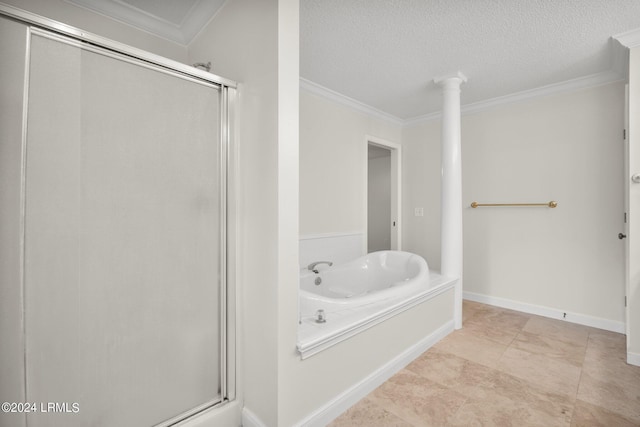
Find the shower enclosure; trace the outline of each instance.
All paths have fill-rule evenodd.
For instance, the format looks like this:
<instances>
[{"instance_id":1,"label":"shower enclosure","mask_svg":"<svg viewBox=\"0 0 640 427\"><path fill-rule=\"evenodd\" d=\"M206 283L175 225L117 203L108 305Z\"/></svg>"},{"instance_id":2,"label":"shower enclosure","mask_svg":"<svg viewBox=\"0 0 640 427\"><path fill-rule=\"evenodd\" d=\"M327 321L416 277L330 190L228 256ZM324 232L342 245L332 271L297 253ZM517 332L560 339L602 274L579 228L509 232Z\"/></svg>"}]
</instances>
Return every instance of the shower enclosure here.
<instances>
[{"instance_id":1,"label":"shower enclosure","mask_svg":"<svg viewBox=\"0 0 640 427\"><path fill-rule=\"evenodd\" d=\"M0 414L0 425L57 426L122 426L169 425L205 409L222 404L233 394L233 373L228 366L234 352L229 343L227 269L227 171L229 143L229 113L234 94L233 83L204 72L126 47L33 17L7 13L0 14L0 90L2 114L0 121L0 255L0 296L2 357L0 361L0 401L36 404Z\"/></svg>"}]
</instances>

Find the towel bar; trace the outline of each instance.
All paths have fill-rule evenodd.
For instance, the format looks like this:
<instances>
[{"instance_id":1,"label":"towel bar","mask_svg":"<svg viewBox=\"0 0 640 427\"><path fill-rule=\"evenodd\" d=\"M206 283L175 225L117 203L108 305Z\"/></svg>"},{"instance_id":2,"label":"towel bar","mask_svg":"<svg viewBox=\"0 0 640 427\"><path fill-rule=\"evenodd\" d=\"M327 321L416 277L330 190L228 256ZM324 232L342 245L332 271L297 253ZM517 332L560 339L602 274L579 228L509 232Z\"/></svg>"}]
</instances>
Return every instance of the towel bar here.
<instances>
[{"instance_id":1,"label":"towel bar","mask_svg":"<svg viewBox=\"0 0 640 427\"><path fill-rule=\"evenodd\" d=\"M482 203L482 204L474 201L470 204L471 208L484 207L510 207L514 206L519 207L527 207L536 206L554 208L559 204L555 201L551 201L547 203Z\"/></svg>"}]
</instances>

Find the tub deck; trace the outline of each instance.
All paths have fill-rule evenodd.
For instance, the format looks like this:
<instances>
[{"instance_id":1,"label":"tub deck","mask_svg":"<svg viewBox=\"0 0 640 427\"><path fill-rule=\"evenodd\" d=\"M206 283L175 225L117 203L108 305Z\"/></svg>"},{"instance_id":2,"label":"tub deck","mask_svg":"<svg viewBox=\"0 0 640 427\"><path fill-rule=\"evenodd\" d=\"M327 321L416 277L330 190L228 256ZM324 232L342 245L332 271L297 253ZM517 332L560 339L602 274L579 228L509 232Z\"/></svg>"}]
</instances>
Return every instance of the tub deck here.
<instances>
[{"instance_id":1,"label":"tub deck","mask_svg":"<svg viewBox=\"0 0 640 427\"><path fill-rule=\"evenodd\" d=\"M398 287L395 292L385 294L383 298L376 297L369 299L356 298L352 303L349 298L339 299L328 299L306 291L300 290L299 302L300 306L300 322L298 330L298 340L297 349L303 359L311 356L383 321L426 301L454 287L457 279L442 276L436 272L431 272L428 280L416 285L404 287ZM316 322L318 310L324 310L325 323Z\"/></svg>"}]
</instances>

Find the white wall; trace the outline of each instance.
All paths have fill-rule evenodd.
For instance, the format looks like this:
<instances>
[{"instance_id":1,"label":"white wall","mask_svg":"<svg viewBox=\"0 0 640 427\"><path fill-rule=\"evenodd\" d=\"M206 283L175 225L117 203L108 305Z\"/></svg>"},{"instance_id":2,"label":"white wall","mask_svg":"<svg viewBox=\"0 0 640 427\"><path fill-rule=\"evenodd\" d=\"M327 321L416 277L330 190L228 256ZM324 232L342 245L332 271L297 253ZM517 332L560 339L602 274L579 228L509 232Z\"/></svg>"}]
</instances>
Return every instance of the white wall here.
<instances>
[{"instance_id":1,"label":"white wall","mask_svg":"<svg viewBox=\"0 0 640 427\"><path fill-rule=\"evenodd\" d=\"M404 222L403 235L403 250L419 254L428 261L430 269L440 271L440 216L441 172L441 137L440 120L434 120L416 125L406 126L403 130L402 136L403 156L403 217ZM423 208L423 216L415 216L415 208Z\"/></svg>"},{"instance_id":2,"label":"white wall","mask_svg":"<svg viewBox=\"0 0 640 427\"><path fill-rule=\"evenodd\" d=\"M300 93L300 235L335 233L366 232L366 185L367 135L394 142L399 144L401 137L401 125L383 120L309 92L303 89Z\"/></svg>"},{"instance_id":3,"label":"white wall","mask_svg":"<svg viewBox=\"0 0 640 427\"><path fill-rule=\"evenodd\" d=\"M298 400L302 395L299 385L300 378L295 371L300 362L296 349L297 340L299 272L298 268L299 206L299 121L300 114L299 65L299 0L278 0L278 137L278 206L279 212L277 249L279 254L278 275L278 332L279 336L278 357L278 425L287 426L297 417L297 413L301 409ZM305 393L306 402L310 400ZM255 319L261 323L263 319Z\"/></svg>"},{"instance_id":4,"label":"white wall","mask_svg":"<svg viewBox=\"0 0 640 427\"><path fill-rule=\"evenodd\" d=\"M278 69L278 2L259 0L232 0L227 2L196 40L189 47L190 58L211 58L220 74L239 82L238 97L236 148L238 152L237 168L238 220L237 284L243 316L241 342L243 358L240 362L241 385L245 406L267 425L278 425L278 383L279 231L279 196L278 189L279 145L278 122L279 102Z\"/></svg>"},{"instance_id":5,"label":"white wall","mask_svg":"<svg viewBox=\"0 0 640 427\"><path fill-rule=\"evenodd\" d=\"M16 7L83 30L98 35L184 63L187 59L187 48L179 44L156 36L131 26L114 20L62 0L2 0L2 2Z\"/></svg>"},{"instance_id":6,"label":"white wall","mask_svg":"<svg viewBox=\"0 0 640 427\"><path fill-rule=\"evenodd\" d=\"M464 208L464 291L606 320L618 325L624 321L623 290L623 246L616 236L623 226L622 169L623 86L620 82L570 93L546 97L463 116L462 135L463 204L467 206L473 201L489 203L542 202L556 200L559 208ZM405 153L405 179L413 184L405 187L405 248L424 255L434 267L439 249L440 151L439 121L432 121L406 128L403 134ZM425 203L425 218L411 217L414 207Z\"/></svg>"},{"instance_id":7,"label":"white wall","mask_svg":"<svg viewBox=\"0 0 640 427\"><path fill-rule=\"evenodd\" d=\"M240 372L245 411L268 425L287 425L281 421L290 407L290 402L280 396L289 391L281 385L288 380L288 362L295 353L297 336L298 240L298 70L299 16L297 0L234 0L227 2L208 27L189 48L191 58L208 57L215 61L219 73L240 83L239 92L237 134L238 217L238 284L242 314L242 359Z\"/></svg>"},{"instance_id":8,"label":"white wall","mask_svg":"<svg viewBox=\"0 0 640 427\"><path fill-rule=\"evenodd\" d=\"M367 202L368 219L367 223L368 233L368 252L391 249L391 230L390 226L391 220L391 158L390 151L388 156L368 159L368 186L367 191L368 195Z\"/></svg>"}]
</instances>

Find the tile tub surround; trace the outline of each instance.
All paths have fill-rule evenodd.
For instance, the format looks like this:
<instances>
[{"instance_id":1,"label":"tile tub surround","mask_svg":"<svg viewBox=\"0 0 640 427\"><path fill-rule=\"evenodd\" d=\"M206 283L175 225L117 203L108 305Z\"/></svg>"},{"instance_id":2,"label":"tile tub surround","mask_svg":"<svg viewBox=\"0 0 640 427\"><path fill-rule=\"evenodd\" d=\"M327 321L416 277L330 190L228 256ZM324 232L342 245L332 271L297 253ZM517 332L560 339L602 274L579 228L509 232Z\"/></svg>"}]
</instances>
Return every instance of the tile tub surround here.
<instances>
[{"instance_id":1,"label":"tile tub surround","mask_svg":"<svg viewBox=\"0 0 640 427\"><path fill-rule=\"evenodd\" d=\"M626 364L625 335L468 301L464 301L464 328L450 334L331 423L330 427L363 426L468 426L472 425L539 426L640 426L640 368Z\"/></svg>"}]
</instances>

